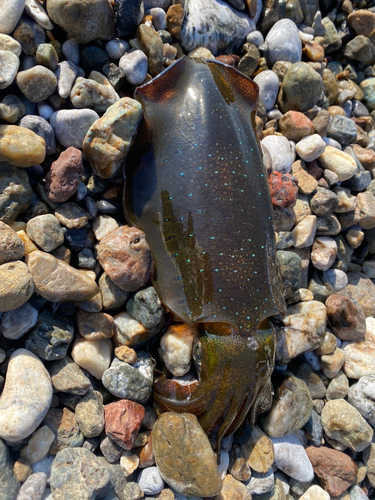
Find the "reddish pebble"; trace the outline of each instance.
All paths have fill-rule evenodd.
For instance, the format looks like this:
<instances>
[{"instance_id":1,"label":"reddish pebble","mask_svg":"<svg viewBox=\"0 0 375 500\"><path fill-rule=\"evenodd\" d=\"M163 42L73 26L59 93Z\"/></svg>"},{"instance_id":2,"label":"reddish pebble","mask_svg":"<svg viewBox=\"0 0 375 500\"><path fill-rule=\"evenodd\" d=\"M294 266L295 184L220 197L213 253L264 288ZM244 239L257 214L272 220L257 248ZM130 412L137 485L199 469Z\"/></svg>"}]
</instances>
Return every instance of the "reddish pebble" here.
<instances>
[{"instance_id":1,"label":"reddish pebble","mask_svg":"<svg viewBox=\"0 0 375 500\"><path fill-rule=\"evenodd\" d=\"M50 171L46 174L46 187L48 199L53 202L66 202L77 190L83 174L82 155L81 151L73 147L70 147L61 153L58 159L52 163Z\"/></svg>"},{"instance_id":2,"label":"reddish pebble","mask_svg":"<svg viewBox=\"0 0 375 500\"><path fill-rule=\"evenodd\" d=\"M147 443L143 446L138 448L135 448L135 452L139 458L139 468L144 468L149 467L155 464L155 460L153 452L152 443L151 433L149 430L148 435L148 439Z\"/></svg>"},{"instance_id":3,"label":"reddish pebble","mask_svg":"<svg viewBox=\"0 0 375 500\"><path fill-rule=\"evenodd\" d=\"M151 257L150 250L143 232L136 228L127 226L123 226L113 231L103 238L98 246L97 251L98 260L111 280L122 290L130 292L138 290L147 283L150 277L151 265Z\"/></svg>"},{"instance_id":4,"label":"reddish pebble","mask_svg":"<svg viewBox=\"0 0 375 500\"><path fill-rule=\"evenodd\" d=\"M279 122L279 131L281 131L285 137L292 141L297 142L303 138L314 133L314 126L311 120L306 116L302 113L297 111L287 111L282 117Z\"/></svg>"},{"instance_id":5,"label":"reddish pebble","mask_svg":"<svg viewBox=\"0 0 375 500\"><path fill-rule=\"evenodd\" d=\"M313 467L314 471L322 486L332 497L336 497L340 495L352 485L356 481L358 468L355 462L346 454L336 450L322 446L318 447L309 446L306 450L309 459Z\"/></svg>"},{"instance_id":6,"label":"reddish pebble","mask_svg":"<svg viewBox=\"0 0 375 500\"><path fill-rule=\"evenodd\" d=\"M291 175L287 173L285 174L276 171L272 171L268 179L272 205L282 208L294 206L296 202L298 194L298 186L295 178Z\"/></svg>"},{"instance_id":7,"label":"reddish pebble","mask_svg":"<svg viewBox=\"0 0 375 500\"><path fill-rule=\"evenodd\" d=\"M216 60L220 62L224 63L233 67L239 62L239 57L235 55L221 55L216 57Z\"/></svg>"},{"instance_id":8,"label":"reddish pebble","mask_svg":"<svg viewBox=\"0 0 375 500\"><path fill-rule=\"evenodd\" d=\"M141 426L141 422L145 416L145 409L141 404L128 400L120 400L120 401L106 405L104 406L105 418L105 432L107 436L120 446L126 450L131 450L133 447Z\"/></svg>"}]
</instances>

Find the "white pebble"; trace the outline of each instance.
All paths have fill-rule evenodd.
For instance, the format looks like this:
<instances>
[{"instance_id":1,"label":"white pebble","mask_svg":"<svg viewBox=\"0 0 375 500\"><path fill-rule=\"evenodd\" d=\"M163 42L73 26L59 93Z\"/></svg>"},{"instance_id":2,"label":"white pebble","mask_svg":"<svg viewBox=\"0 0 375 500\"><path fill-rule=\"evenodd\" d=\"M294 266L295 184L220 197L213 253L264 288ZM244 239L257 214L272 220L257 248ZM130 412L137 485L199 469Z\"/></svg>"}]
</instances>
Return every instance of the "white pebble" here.
<instances>
[{"instance_id":1,"label":"white pebble","mask_svg":"<svg viewBox=\"0 0 375 500\"><path fill-rule=\"evenodd\" d=\"M312 247L311 258L312 263L315 268L321 271L327 271L333 264L336 258L337 252L337 246L336 242L333 238L326 236L321 236L316 238L314 242Z\"/></svg>"},{"instance_id":2,"label":"white pebble","mask_svg":"<svg viewBox=\"0 0 375 500\"><path fill-rule=\"evenodd\" d=\"M290 477L298 481L305 482L311 481L314 477L314 473L312 465L302 444L295 434L291 434L280 438L270 438L272 441L274 446L275 460L274 465L279 469Z\"/></svg>"},{"instance_id":3,"label":"white pebble","mask_svg":"<svg viewBox=\"0 0 375 500\"><path fill-rule=\"evenodd\" d=\"M275 108L274 108L267 112L267 116L270 120L274 119L279 120L281 119L283 115L279 109Z\"/></svg>"},{"instance_id":4,"label":"white pebble","mask_svg":"<svg viewBox=\"0 0 375 500\"><path fill-rule=\"evenodd\" d=\"M293 162L293 153L290 142L287 138L282 136L271 135L264 138L261 143L268 151L271 158L272 166L272 170L277 171L281 173L289 173Z\"/></svg>"},{"instance_id":5,"label":"white pebble","mask_svg":"<svg viewBox=\"0 0 375 500\"><path fill-rule=\"evenodd\" d=\"M26 0L24 12L37 22L41 27L47 30L52 30L54 27L54 25L47 14L47 13L43 7L41 2L37 0Z\"/></svg>"},{"instance_id":6,"label":"white pebble","mask_svg":"<svg viewBox=\"0 0 375 500\"><path fill-rule=\"evenodd\" d=\"M119 225L117 221L112 217L108 215L100 215L92 222L92 228L94 233L97 240L100 241L106 236L114 230L118 229Z\"/></svg>"},{"instance_id":7,"label":"white pebble","mask_svg":"<svg viewBox=\"0 0 375 500\"><path fill-rule=\"evenodd\" d=\"M300 31L299 30L299 35L302 42L309 42L313 41L314 37L312 34L304 33Z\"/></svg>"},{"instance_id":8,"label":"white pebble","mask_svg":"<svg viewBox=\"0 0 375 500\"><path fill-rule=\"evenodd\" d=\"M254 44L257 48L258 47L263 44L264 44L264 39L263 35L260 31L256 30L249 33L246 38L246 42Z\"/></svg>"},{"instance_id":9,"label":"white pebble","mask_svg":"<svg viewBox=\"0 0 375 500\"><path fill-rule=\"evenodd\" d=\"M296 151L300 158L308 162L310 162L318 158L322 154L323 154L326 148L326 143L322 140L321 136L317 134L313 134L302 139L296 144Z\"/></svg>"},{"instance_id":10,"label":"white pebble","mask_svg":"<svg viewBox=\"0 0 375 500\"><path fill-rule=\"evenodd\" d=\"M120 59L123 54L130 49L130 45L124 40L118 38L114 38L106 43L105 47L105 51L106 51L110 59L115 60L116 60Z\"/></svg>"},{"instance_id":11,"label":"white pebble","mask_svg":"<svg viewBox=\"0 0 375 500\"><path fill-rule=\"evenodd\" d=\"M7 312L6 311L2 317L2 323L1 327L3 336L9 339L16 340L20 338L33 327L34 327L37 321L38 315L38 311L30 304L27 302L21 306L16 309Z\"/></svg>"},{"instance_id":12,"label":"white pebble","mask_svg":"<svg viewBox=\"0 0 375 500\"><path fill-rule=\"evenodd\" d=\"M64 61L59 63L56 71L55 72L55 76L57 77L58 85L58 93L60 97L65 98L69 97L72 88L77 76L77 69L74 63L70 61Z\"/></svg>"},{"instance_id":13,"label":"white pebble","mask_svg":"<svg viewBox=\"0 0 375 500\"><path fill-rule=\"evenodd\" d=\"M325 279L327 279L332 286L336 292L341 290L346 287L348 283L348 279L347 275L344 271L337 269L328 269L324 274Z\"/></svg>"},{"instance_id":14,"label":"white pebble","mask_svg":"<svg viewBox=\"0 0 375 500\"><path fill-rule=\"evenodd\" d=\"M166 28L166 13L162 8L158 7L155 7L145 12L146 15L151 15L153 19L152 18L152 23L156 31L157 30L165 30Z\"/></svg>"},{"instance_id":15,"label":"white pebble","mask_svg":"<svg viewBox=\"0 0 375 500\"><path fill-rule=\"evenodd\" d=\"M175 376L183 376L189 371L191 366L193 342L194 341L195 333L193 329L186 325L181 324L170 326L161 339L160 344L160 354L168 370Z\"/></svg>"},{"instance_id":16,"label":"white pebble","mask_svg":"<svg viewBox=\"0 0 375 500\"><path fill-rule=\"evenodd\" d=\"M126 78L129 83L133 85L140 85L145 79L147 74L148 66L148 61L147 57L143 51L139 50L134 50L134 51L123 55L119 62L119 68L123 71Z\"/></svg>"},{"instance_id":17,"label":"white pebble","mask_svg":"<svg viewBox=\"0 0 375 500\"><path fill-rule=\"evenodd\" d=\"M110 367L112 352L112 343L110 339L87 340L80 337L75 342L71 354L73 359L77 365L86 370L97 379L101 379L104 372Z\"/></svg>"},{"instance_id":18,"label":"white pebble","mask_svg":"<svg viewBox=\"0 0 375 500\"><path fill-rule=\"evenodd\" d=\"M279 89L279 80L277 76L274 72L270 70L263 71L254 77L254 82L259 86L259 90L260 96L264 104L267 111L271 110L274 106L276 101Z\"/></svg>"},{"instance_id":19,"label":"white pebble","mask_svg":"<svg viewBox=\"0 0 375 500\"><path fill-rule=\"evenodd\" d=\"M310 487L305 491L305 492L300 498L299 500L330 500L330 495L319 486L318 485L314 485Z\"/></svg>"},{"instance_id":20,"label":"white pebble","mask_svg":"<svg viewBox=\"0 0 375 500\"><path fill-rule=\"evenodd\" d=\"M275 23L267 35L265 42L269 50L269 57L271 65L278 61L288 61L294 63L301 61L302 53L302 45L299 32L294 22L289 19L282 19Z\"/></svg>"},{"instance_id":21,"label":"white pebble","mask_svg":"<svg viewBox=\"0 0 375 500\"><path fill-rule=\"evenodd\" d=\"M314 215L307 215L302 221L297 224L293 230L293 232L295 239L295 248L303 248L310 247L313 243L317 227L317 217Z\"/></svg>"}]
</instances>

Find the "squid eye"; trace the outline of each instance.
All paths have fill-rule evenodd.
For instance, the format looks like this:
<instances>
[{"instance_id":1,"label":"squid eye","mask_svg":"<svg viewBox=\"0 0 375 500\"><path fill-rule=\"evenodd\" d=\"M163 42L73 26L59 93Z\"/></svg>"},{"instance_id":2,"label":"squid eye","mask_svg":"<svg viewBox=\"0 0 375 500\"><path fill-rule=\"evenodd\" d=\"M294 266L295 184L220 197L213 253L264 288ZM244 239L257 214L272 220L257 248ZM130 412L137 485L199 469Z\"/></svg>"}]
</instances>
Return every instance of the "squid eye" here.
<instances>
[{"instance_id":1,"label":"squid eye","mask_svg":"<svg viewBox=\"0 0 375 500\"><path fill-rule=\"evenodd\" d=\"M200 365L201 361L202 354L202 350L200 341L197 341L194 346L193 349L193 359L196 364Z\"/></svg>"}]
</instances>

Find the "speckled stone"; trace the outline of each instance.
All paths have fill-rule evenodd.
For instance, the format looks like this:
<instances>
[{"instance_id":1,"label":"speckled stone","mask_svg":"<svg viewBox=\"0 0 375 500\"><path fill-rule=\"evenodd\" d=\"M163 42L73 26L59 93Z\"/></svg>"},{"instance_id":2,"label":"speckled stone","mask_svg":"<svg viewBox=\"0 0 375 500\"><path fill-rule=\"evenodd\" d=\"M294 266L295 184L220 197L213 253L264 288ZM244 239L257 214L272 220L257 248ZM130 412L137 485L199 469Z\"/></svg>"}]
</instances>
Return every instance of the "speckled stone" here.
<instances>
[{"instance_id":1,"label":"speckled stone","mask_svg":"<svg viewBox=\"0 0 375 500\"><path fill-rule=\"evenodd\" d=\"M139 43L140 47L146 54L148 58L148 63L149 71L153 77L157 75L163 70L163 43L161 38L159 34L151 28L145 24L139 24L137 31L137 39Z\"/></svg>"},{"instance_id":2,"label":"speckled stone","mask_svg":"<svg viewBox=\"0 0 375 500\"><path fill-rule=\"evenodd\" d=\"M3 391L0 398L0 437L10 442L15 442L20 441L31 435L37 428L42 421L50 406L52 398L52 387L50 377L43 364L37 356L25 349L17 349L12 355L8 365L5 384Z\"/></svg>"},{"instance_id":3,"label":"speckled stone","mask_svg":"<svg viewBox=\"0 0 375 500\"><path fill-rule=\"evenodd\" d=\"M43 139L32 131L26 128L13 125L0 125L0 161L6 162L10 165L21 167L28 167L39 164L44 161L46 154L46 147L44 139Z\"/></svg>"},{"instance_id":4,"label":"speckled stone","mask_svg":"<svg viewBox=\"0 0 375 500\"><path fill-rule=\"evenodd\" d=\"M18 260L16 261L7 263L0 265L0 312L10 311L23 305L30 298L34 291L34 285L32 276L24 262Z\"/></svg>"},{"instance_id":5,"label":"speckled stone","mask_svg":"<svg viewBox=\"0 0 375 500\"><path fill-rule=\"evenodd\" d=\"M361 414L369 423L373 428L375 424L375 405L374 401L375 387L375 375L368 375L360 378L358 382L350 386L348 393L348 402L358 410Z\"/></svg>"},{"instance_id":6,"label":"speckled stone","mask_svg":"<svg viewBox=\"0 0 375 500\"><path fill-rule=\"evenodd\" d=\"M10 124L14 124L26 114L26 108L22 101L16 96L12 94L7 94L1 102L0 105L0 118Z\"/></svg>"},{"instance_id":7,"label":"speckled stone","mask_svg":"<svg viewBox=\"0 0 375 500\"><path fill-rule=\"evenodd\" d=\"M18 72L16 79L17 86L29 101L36 103L46 100L54 91L57 86L57 80L52 71L45 67L40 65L35 66L26 70Z\"/></svg>"},{"instance_id":8,"label":"speckled stone","mask_svg":"<svg viewBox=\"0 0 375 500\"><path fill-rule=\"evenodd\" d=\"M99 113L103 113L120 98L106 77L97 71L91 71L89 78L77 77L70 93L70 99L74 107L80 109L90 108Z\"/></svg>"},{"instance_id":9,"label":"speckled stone","mask_svg":"<svg viewBox=\"0 0 375 500\"><path fill-rule=\"evenodd\" d=\"M50 448L49 453L55 455L60 451L66 448L80 447L82 445L84 438L78 426L74 412L65 407L63 409L55 408L50 408L45 417L43 422L53 431L55 438Z\"/></svg>"},{"instance_id":10,"label":"speckled stone","mask_svg":"<svg viewBox=\"0 0 375 500\"><path fill-rule=\"evenodd\" d=\"M50 374L53 387L57 391L81 396L85 395L90 388L91 384L89 379L84 374L77 364L68 356L63 357L65 358L55 361L48 364L48 370Z\"/></svg>"},{"instance_id":11,"label":"speckled stone","mask_svg":"<svg viewBox=\"0 0 375 500\"><path fill-rule=\"evenodd\" d=\"M46 252L50 252L59 246L64 243L64 233L58 220L53 214L43 214L45 215L40 215L33 218L28 221L26 228L27 235L40 247Z\"/></svg>"},{"instance_id":12,"label":"speckled stone","mask_svg":"<svg viewBox=\"0 0 375 500\"><path fill-rule=\"evenodd\" d=\"M181 495L204 497L215 495L219 493L222 485L215 457L207 437L200 426L195 415L189 414L179 414L169 412L161 414L153 428L152 440L156 463L162 478Z\"/></svg>"},{"instance_id":13,"label":"speckled stone","mask_svg":"<svg viewBox=\"0 0 375 500\"><path fill-rule=\"evenodd\" d=\"M97 391L89 391L81 399L78 403L75 409L75 416L80 429L85 438L91 438L99 436L104 428L104 418L103 397L101 393Z\"/></svg>"},{"instance_id":14,"label":"speckled stone","mask_svg":"<svg viewBox=\"0 0 375 500\"><path fill-rule=\"evenodd\" d=\"M133 365L123 362L116 358L113 361L110 368L103 373L102 380L104 386L109 392L117 397L130 400L141 403L146 403L152 392L154 362L145 352L138 351L138 361Z\"/></svg>"},{"instance_id":15,"label":"speckled stone","mask_svg":"<svg viewBox=\"0 0 375 500\"><path fill-rule=\"evenodd\" d=\"M24 242L22 240L13 229L6 224L0 221L0 265L11 261L18 260L22 258L24 254L25 248Z\"/></svg>"},{"instance_id":16,"label":"speckled stone","mask_svg":"<svg viewBox=\"0 0 375 500\"><path fill-rule=\"evenodd\" d=\"M46 176L46 186L47 196L50 201L57 202L63 202L68 200L77 190L83 174L82 155L81 151L73 147L69 147L64 151L62 152L57 160L53 162L49 171Z\"/></svg>"},{"instance_id":17,"label":"speckled stone","mask_svg":"<svg viewBox=\"0 0 375 500\"><path fill-rule=\"evenodd\" d=\"M139 102L127 97L121 99L108 108L104 115L91 126L84 140L83 147L83 152L89 161L94 172L99 176L105 178L111 177L118 172L121 167L129 149L133 135L142 116L142 108Z\"/></svg>"}]
</instances>

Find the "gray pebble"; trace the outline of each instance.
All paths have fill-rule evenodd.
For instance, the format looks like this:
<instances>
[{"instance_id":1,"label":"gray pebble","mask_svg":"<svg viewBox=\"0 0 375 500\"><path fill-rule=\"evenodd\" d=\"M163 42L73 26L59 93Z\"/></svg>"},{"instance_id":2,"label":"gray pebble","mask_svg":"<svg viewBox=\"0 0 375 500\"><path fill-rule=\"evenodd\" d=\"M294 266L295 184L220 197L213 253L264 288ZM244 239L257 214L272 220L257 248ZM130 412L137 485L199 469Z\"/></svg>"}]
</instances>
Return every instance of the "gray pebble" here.
<instances>
[{"instance_id":1,"label":"gray pebble","mask_svg":"<svg viewBox=\"0 0 375 500\"><path fill-rule=\"evenodd\" d=\"M342 147L345 147L351 143L354 142L357 137L357 131L356 126L354 122L348 118L340 115L338 115L333 117L328 126L327 132L327 136L339 142Z\"/></svg>"},{"instance_id":2,"label":"gray pebble","mask_svg":"<svg viewBox=\"0 0 375 500\"><path fill-rule=\"evenodd\" d=\"M46 148L46 154L49 155L56 153L56 146L55 135L53 129L50 124L47 120L40 116L34 115L26 115L20 120L19 125L33 131L35 133L41 137L45 140Z\"/></svg>"},{"instance_id":3,"label":"gray pebble","mask_svg":"<svg viewBox=\"0 0 375 500\"><path fill-rule=\"evenodd\" d=\"M305 450L302 444L295 434L291 434L281 438L271 438L274 445L275 460L274 465L290 477L299 481L306 482L311 481L314 477L314 472Z\"/></svg>"},{"instance_id":4,"label":"gray pebble","mask_svg":"<svg viewBox=\"0 0 375 500\"><path fill-rule=\"evenodd\" d=\"M137 481L138 484L141 489L147 495L155 495L159 494L162 490L164 486L164 482L159 472L157 467L153 466L142 470L138 476Z\"/></svg>"},{"instance_id":5,"label":"gray pebble","mask_svg":"<svg viewBox=\"0 0 375 500\"><path fill-rule=\"evenodd\" d=\"M126 304L126 308L129 313L147 329L151 331L158 331L163 317L163 311L161 302L153 286L136 292Z\"/></svg>"},{"instance_id":6,"label":"gray pebble","mask_svg":"<svg viewBox=\"0 0 375 500\"><path fill-rule=\"evenodd\" d=\"M251 477L249 481L245 483L246 486L252 495L259 495L267 493L273 490L275 481L274 474L272 468L265 473L259 473L253 470Z\"/></svg>"},{"instance_id":7,"label":"gray pebble","mask_svg":"<svg viewBox=\"0 0 375 500\"><path fill-rule=\"evenodd\" d=\"M152 22L154 27L157 31L160 30L165 30L166 28L166 22L167 18L165 10L159 7L155 7L145 12L146 15L149 14L151 15L153 19Z\"/></svg>"},{"instance_id":8,"label":"gray pebble","mask_svg":"<svg viewBox=\"0 0 375 500\"><path fill-rule=\"evenodd\" d=\"M12 463L10 462L9 453L8 449L4 441L0 439L0 473L1 495L1 500L14 500L17 496L20 486L19 482L17 480L14 475Z\"/></svg>"},{"instance_id":9,"label":"gray pebble","mask_svg":"<svg viewBox=\"0 0 375 500\"><path fill-rule=\"evenodd\" d=\"M114 38L106 43L105 47L105 51L106 51L110 59L115 60L116 60L120 59L123 54L130 49L130 45L126 41L119 38Z\"/></svg>"},{"instance_id":10,"label":"gray pebble","mask_svg":"<svg viewBox=\"0 0 375 500\"><path fill-rule=\"evenodd\" d=\"M29 69L17 73L16 80L17 85L26 98L33 103L37 103L45 100L55 91L57 84L57 79L51 70L40 65L37 65Z\"/></svg>"},{"instance_id":11,"label":"gray pebble","mask_svg":"<svg viewBox=\"0 0 375 500\"><path fill-rule=\"evenodd\" d=\"M69 97L71 90L77 76L77 69L74 63L70 61L64 61L59 63L55 74L57 78L58 86L57 90L60 97L65 98Z\"/></svg>"},{"instance_id":12,"label":"gray pebble","mask_svg":"<svg viewBox=\"0 0 375 500\"><path fill-rule=\"evenodd\" d=\"M82 148L83 141L87 132L91 126L100 116L93 110L89 109L64 109L54 112L50 119L50 123L55 133L57 141L62 145L67 148L71 146L80 149Z\"/></svg>"},{"instance_id":13,"label":"gray pebble","mask_svg":"<svg viewBox=\"0 0 375 500\"><path fill-rule=\"evenodd\" d=\"M46 487L47 481L47 475L43 472L39 472L31 475L27 479L22 485L17 497L17 500L42 500Z\"/></svg>"},{"instance_id":14,"label":"gray pebble","mask_svg":"<svg viewBox=\"0 0 375 500\"><path fill-rule=\"evenodd\" d=\"M3 0L1 4L0 29L0 33L7 34L12 33L16 26L21 16L24 9L25 4L25 0Z\"/></svg>"},{"instance_id":15,"label":"gray pebble","mask_svg":"<svg viewBox=\"0 0 375 500\"><path fill-rule=\"evenodd\" d=\"M46 252L50 252L55 249L64 242L64 233L58 220L53 214L43 214L35 217L28 221L26 228L27 235L39 246Z\"/></svg>"},{"instance_id":16,"label":"gray pebble","mask_svg":"<svg viewBox=\"0 0 375 500\"><path fill-rule=\"evenodd\" d=\"M50 476L51 470L51 466L55 456L50 454L47 454L44 458L37 462L33 464L32 465L33 473L38 473L42 472L46 474L47 478L51 477Z\"/></svg>"},{"instance_id":17,"label":"gray pebble","mask_svg":"<svg viewBox=\"0 0 375 500\"><path fill-rule=\"evenodd\" d=\"M1 119L11 124L14 124L26 114L26 108L21 100L16 96L12 94L7 94L1 102L0 105L0 119Z\"/></svg>"},{"instance_id":18,"label":"gray pebble","mask_svg":"<svg viewBox=\"0 0 375 500\"><path fill-rule=\"evenodd\" d=\"M54 112L54 110L50 105L45 102L41 102L37 104L37 107L39 115L46 120L49 120L51 116Z\"/></svg>"},{"instance_id":19,"label":"gray pebble","mask_svg":"<svg viewBox=\"0 0 375 500\"><path fill-rule=\"evenodd\" d=\"M260 72L260 73L254 77L254 82L258 84L260 96L262 99L266 109L266 111L273 109L276 101L279 89L279 80L277 76L274 72L270 70Z\"/></svg>"},{"instance_id":20,"label":"gray pebble","mask_svg":"<svg viewBox=\"0 0 375 500\"><path fill-rule=\"evenodd\" d=\"M280 21L276 22L267 35L265 42L268 47L269 53L269 58L271 65L278 61L288 61L294 63L301 61L302 53L302 45L297 27L294 22L289 19L281 19Z\"/></svg>"},{"instance_id":21,"label":"gray pebble","mask_svg":"<svg viewBox=\"0 0 375 500\"><path fill-rule=\"evenodd\" d=\"M251 32L247 35L246 40L247 43L251 43L258 47L264 44L264 38L261 32L256 30Z\"/></svg>"},{"instance_id":22,"label":"gray pebble","mask_svg":"<svg viewBox=\"0 0 375 500\"><path fill-rule=\"evenodd\" d=\"M80 61L80 54L79 45L75 38L71 38L67 40L61 45L62 54L66 57L66 59L76 65L79 65Z\"/></svg>"},{"instance_id":23,"label":"gray pebble","mask_svg":"<svg viewBox=\"0 0 375 500\"><path fill-rule=\"evenodd\" d=\"M20 63L19 59L13 52L5 50L0 50L0 89L4 89L8 87L12 83L16 76Z\"/></svg>"},{"instance_id":24,"label":"gray pebble","mask_svg":"<svg viewBox=\"0 0 375 500\"><path fill-rule=\"evenodd\" d=\"M140 85L145 79L147 74L148 68L148 61L147 57L143 51L139 50L133 50L135 51L123 55L119 61L119 67L123 72L128 82L133 85Z\"/></svg>"},{"instance_id":25,"label":"gray pebble","mask_svg":"<svg viewBox=\"0 0 375 500\"><path fill-rule=\"evenodd\" d=\"M1 330L4 337L9 339L16 340L22 337L28 331L35 326L38 316L38 311L30 304L27 302L20 307L4 313L1 319Z\"/></svg>"}]
</instances>

